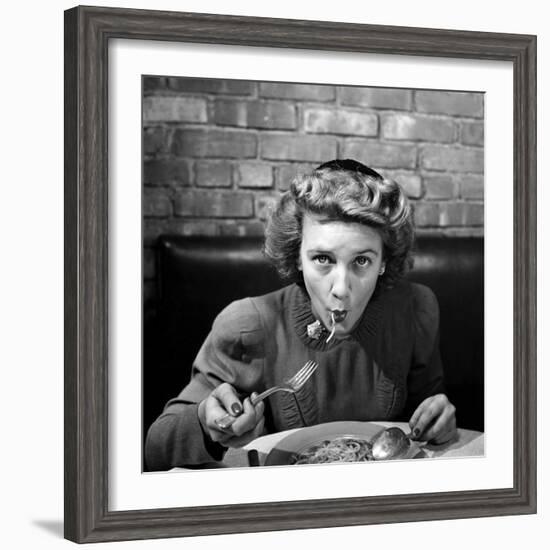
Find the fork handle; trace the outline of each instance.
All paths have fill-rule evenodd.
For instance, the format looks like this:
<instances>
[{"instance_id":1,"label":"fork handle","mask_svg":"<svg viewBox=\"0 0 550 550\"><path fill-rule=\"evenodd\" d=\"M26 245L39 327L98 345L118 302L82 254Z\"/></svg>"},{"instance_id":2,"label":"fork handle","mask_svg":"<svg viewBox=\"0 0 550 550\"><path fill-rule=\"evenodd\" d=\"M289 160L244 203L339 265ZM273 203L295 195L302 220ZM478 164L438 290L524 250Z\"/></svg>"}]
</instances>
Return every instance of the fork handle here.
<instances>
[{"instance_id":1,"label":"fork handle","mask_svg":"<svg viewBox=\"0 0 550 550\"><path fill-rule=\"evenodd\" d=\"M250 399L253 406L257 404L266 398L270 395L278 391L290 391L285 388L277 387L273 387L266 390L255 397ZM215 420L216 425L221 429L226 429L230 427L237 418L237 417L228 413L222 417Z\"/></svg>"}]
</instances>

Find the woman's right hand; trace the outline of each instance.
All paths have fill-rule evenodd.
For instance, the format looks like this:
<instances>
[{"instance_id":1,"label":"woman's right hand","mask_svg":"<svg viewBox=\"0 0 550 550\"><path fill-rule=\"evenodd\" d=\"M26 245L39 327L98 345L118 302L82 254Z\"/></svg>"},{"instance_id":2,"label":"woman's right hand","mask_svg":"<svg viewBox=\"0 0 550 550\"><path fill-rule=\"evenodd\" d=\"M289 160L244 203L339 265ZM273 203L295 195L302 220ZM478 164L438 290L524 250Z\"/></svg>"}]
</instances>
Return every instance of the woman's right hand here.
<instances>
[{"instance_id":1,"label":"woman's right hand","mask_svg":"<svg viewBox=\"0 0 550 550\"><path fill-rule=\"evenodd\" d=\"M199 403L198 415L203 431L214 441L226 447L242 447L262 434L264 427L264 402L252 405L249 397L255 397L255 393L241 401L234 387L227 383L224 383L214 389L206 399ZM214 421L221 418L228 413L236 417L231 426L222 430Z\"/></svg>"}]
</instances>

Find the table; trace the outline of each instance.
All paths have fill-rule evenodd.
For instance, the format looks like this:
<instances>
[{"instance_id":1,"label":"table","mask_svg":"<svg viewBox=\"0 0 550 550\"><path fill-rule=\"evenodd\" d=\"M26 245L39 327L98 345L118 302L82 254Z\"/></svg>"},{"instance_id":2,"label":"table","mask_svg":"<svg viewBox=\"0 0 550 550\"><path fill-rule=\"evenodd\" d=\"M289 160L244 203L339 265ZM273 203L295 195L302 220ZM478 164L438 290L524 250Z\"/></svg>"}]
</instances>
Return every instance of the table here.
<instances>
[{"instance_id":1,"label":"table","mask_svg":"<svg viewBox=\"0 0 550 550\"><path fill-rule=\"evenodd\" d=\"M445 444L439 445L426 444L422 449L428 458L447 457L446 458L484 456L484 433L472 430L458 429L458 438ZM263 466L266 458L273 447L286 436L303 428L299 428L266 435L256 439L241 449L229 449L225 455L223 463L215 465L213 467L247 467L251 465L249 461L249 451L256 451L258 455L258 466ZM386 427L397 426L407 433L411 430L406 422L387 422L377 421L376 424Z\"/></svg>"}]
</instances>

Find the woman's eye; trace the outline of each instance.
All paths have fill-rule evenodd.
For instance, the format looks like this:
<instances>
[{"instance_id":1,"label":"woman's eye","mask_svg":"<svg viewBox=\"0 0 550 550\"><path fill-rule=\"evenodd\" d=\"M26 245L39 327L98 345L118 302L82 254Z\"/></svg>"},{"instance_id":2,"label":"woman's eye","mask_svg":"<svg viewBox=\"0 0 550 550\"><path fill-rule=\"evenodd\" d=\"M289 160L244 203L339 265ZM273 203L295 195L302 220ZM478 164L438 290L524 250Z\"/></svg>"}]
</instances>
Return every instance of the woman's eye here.
<instances>
[{"instance_id":1,"label":"woman's eye","mask_svg":"<svg viewBox=\"0 0 550 550\"><path fill-rule=\"evenodd\" d=\"M329 263L330 262L330 258L326 255L318 255L313 258L314 262L318 264L325 265Z\"/></svg>"},{"instance_id":2,"label":"woman's eye","mask_svg":"<svg viewBox=\"0 0 550 550\"><path fill-rule=\"evenodd\" d=\"M356 261L357 265L361 266L365 266L370 265L371 261L370 258L369 258L365 256L361 256L357 257L355 261Z\"/></svg>"}]
</instances>

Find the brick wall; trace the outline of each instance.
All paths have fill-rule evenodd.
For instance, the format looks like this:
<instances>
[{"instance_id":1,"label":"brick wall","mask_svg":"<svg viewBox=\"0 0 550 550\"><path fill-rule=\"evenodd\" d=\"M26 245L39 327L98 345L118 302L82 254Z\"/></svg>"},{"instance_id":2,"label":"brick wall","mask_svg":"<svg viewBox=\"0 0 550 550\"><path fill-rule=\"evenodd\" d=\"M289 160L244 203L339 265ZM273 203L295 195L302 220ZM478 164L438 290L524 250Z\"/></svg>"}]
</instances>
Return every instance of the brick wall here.
<instances>
[{"instance_id":1,"label":"brick wall","mask_svg":"<svg viewBox=\"0 0 550 550\"><path fill-rule=\"evenodd\" d=\"M412 90L309 85L156 77L145 77L144 81L143 116L143 164L144 270L145 309L154 308L155 290L154 241L162 233L190 235L262 235L267 212L278 195L287 188L293 176L334 158L354 158L397 180L405 189L414 205L418 232L451 235L483 235L483 94Z\"/></svg>"}]
</instances>

